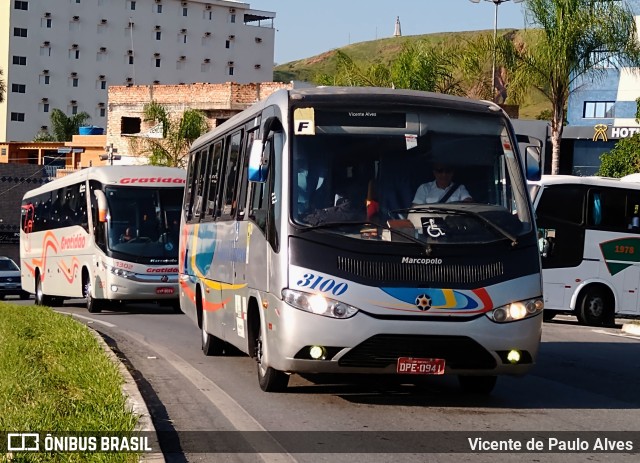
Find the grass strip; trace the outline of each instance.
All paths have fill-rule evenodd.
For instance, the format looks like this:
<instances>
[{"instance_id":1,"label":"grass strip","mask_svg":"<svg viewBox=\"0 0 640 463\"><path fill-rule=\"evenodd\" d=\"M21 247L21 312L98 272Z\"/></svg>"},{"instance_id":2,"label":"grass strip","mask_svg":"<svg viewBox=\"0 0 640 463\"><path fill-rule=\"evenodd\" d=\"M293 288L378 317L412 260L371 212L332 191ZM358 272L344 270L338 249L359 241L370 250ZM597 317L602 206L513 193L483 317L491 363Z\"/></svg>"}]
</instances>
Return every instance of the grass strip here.
<instances>
[{"instance_id":1,"label":"grass strip","mask_svg":"<svg viewBox=\"0 0 640 463\"><path fill-rule=\"evenodd\" d=\"M102 348L87 328L70 317L54 312L50 308L33 305L29 306L0 303L0 432L67 432L72 433L129 432L134 430L138 419L127 407L122 391L123 380L116 367L108 358ZM134 453L32 453L24 452L11 455L0 455L0 461L29 462L138 462L138 455Z\"/></svg>"}]
</instances>

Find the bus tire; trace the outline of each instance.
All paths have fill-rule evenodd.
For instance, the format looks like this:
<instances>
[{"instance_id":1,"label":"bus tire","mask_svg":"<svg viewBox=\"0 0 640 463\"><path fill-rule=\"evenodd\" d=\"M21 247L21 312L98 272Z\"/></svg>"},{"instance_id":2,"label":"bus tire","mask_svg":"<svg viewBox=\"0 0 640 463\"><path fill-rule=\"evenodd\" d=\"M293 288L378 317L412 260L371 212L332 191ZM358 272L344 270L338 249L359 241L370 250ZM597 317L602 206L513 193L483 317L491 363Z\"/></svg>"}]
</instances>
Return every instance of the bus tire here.
<instances>
[{"instance_id":1,"label":"bus tire","mask_svg":"<svg viewBox=\"0 0 640 463\"><path fill-rule=\"evenodd\" d=\"M206 318L204 315L202 318L202 350L205 356L218 356L223 355L224 352L225 342L221 339L208 333L207 330L207 325Z\"/></svg>"},{"instance_id":2,"label":"bus tire","mask_svg":"<svg viewBox=\"0 0 640 463\"><path fill-rule=\"evenodd\" d=\"M543 310L543 320L545 321L549 321L553 320L556 315L556 312L554 311L547 310Z\"/></svg>"},{"instance_id":3,"label":"bus tire","mask_svg":"<svg viewBox=\"0 0 640 463\"><path fill-rule=\"evenodd\" d=\"M497 376L470 376L460 375L458 378L461 389L466 393L487 395L491 393L495 386L497 381Z\"/></svg>"},{"instance_id":4,"label":"bus tire","mask_svg":"<svg viewBox=\"0 0 640 463\"><path fill-rule=\"evenodd\" d=\"M582 324L590 326L602 326L606 324L613 315L607 307L607 303L609 299L605 290L598 286L591 286L586 288L582 296L578 307L577 314L578 321Z\"/></svg>"},{"instance_id":5,"label":"bus tire","mask_svg":"<svg viewBox=\"0 0 640 463\"><path fill-rule=\"evenodd\" d=\"M51 306L51 300L50 296L45 295L42 288L42 284L41 279L39 273L36 273L35 286L35 304L42 306Z\"/></svg>"},{"instance_id":6,"label":"bus tire","mask_svg":"<svg viewBox=\"0 0 640 463\"><path fill-rule=\"evenodd\" d=\"M91 296L91 282L90 278L86 272L83 275L83 291L86 301L86 305L88 313L100 313L102 309L102 301Z\"/></svg>"},{"instance_id":7,"label":"bus tire","mask_svg":"<svg viewBox=\"0 0 640 463\"><path fill-rule=\"evenodd\" d=\"M256 355L258 379L260 387L264 392L282 392L286 390L289 379L289 375L281 371L274 369L271 367L263 365L262 334L262 328L260 328L258 332L258 336L256 340Z\"/></svg>"}]
</instances>

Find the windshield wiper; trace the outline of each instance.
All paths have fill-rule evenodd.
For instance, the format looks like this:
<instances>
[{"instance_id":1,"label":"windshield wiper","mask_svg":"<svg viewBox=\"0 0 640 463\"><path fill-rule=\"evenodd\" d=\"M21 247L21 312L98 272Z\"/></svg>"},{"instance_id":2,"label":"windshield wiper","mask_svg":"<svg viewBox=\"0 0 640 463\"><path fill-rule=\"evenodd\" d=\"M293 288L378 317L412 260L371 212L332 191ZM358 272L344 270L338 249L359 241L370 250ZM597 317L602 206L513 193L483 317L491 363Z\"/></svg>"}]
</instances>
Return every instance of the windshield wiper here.
<instances>
[{"instance_id":1,"label":"windshield wiper","mask_svg":"<svg viewBox=\"0 0 640 463\"><path fill-rule=\"evenodd\" d=\"M514 235L492 221L485 217L481 214L472 210L464 208L463 209L453 208L443 205L427 204L429 205L419 205L404 209L397 209L390 212L395 213L430 212L440 212L455 215L469 215L480 220L511 241L511 245L514 246L518 245L517 239Z\"/></svg>"},{"instance_id":2,"label":"windshield wiper","mask_svg":"<svg viewBox=\"0 0 640 463\"><path fill-rule=\"evenodd\" d=\"M412 235L391 227L389 225L385 224L367 221L335 221L333 222L327 222L315 225L309 225L302 228L301 231L305 231L329 228L334 228L353 225L381 227L407 239L424 247L424 242Z\"/></svg>"}]
</instances>

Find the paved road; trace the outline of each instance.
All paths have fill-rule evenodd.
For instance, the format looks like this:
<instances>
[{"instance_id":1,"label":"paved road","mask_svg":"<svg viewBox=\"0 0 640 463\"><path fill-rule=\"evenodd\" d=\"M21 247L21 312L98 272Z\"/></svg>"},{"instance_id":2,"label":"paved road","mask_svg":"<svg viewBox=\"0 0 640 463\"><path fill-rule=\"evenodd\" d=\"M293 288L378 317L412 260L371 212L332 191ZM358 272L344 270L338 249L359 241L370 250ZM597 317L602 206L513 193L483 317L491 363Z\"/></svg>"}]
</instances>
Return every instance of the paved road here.
<instances>
[{"instance_id":1,"label":"paved road","mask_svg":"<svg viewBox=\"0 0 640 463\"><path fill-rule=\"evenodd\" d=\"M254 362L246 356L204 357L200 350L200 331L186 316L174 314L170 309L141 305L95 314L87 313L80 300L76 305L68 302L59 310L70 313L100 332L133 369L159 431L181 431L178 435L169 433L164 447L182 450L166 456L168 461L277 461L298 462L371 461L546 461L559 462L608 461L637 461L637 454L623 453L469 453L421 453L424 448L436 448L450 452L458 452L470 444L468 438L527 440L557 438L569 446L600 436L615 438L612 431L636 431L633 435L620 435L621 440L632 438L635 452L640 451L640 337L624 335L618 327L597 329L578 325L573 318L561 317L544 325L540 359L532 373L523 378L501 378L491 397L462 396L453 378L429 378L419 386L391 384L370 378L349 385L330 380L320 382L293 376L286 394L266 394L258 388ZM201 451L224 452L239 438L260 441L253 447L271 452L281 443L297 453L226 453L206 454ZM213 434L209 431L237 431L257 432L240 435L232 432ZM391 455L377 453L389 450L402 452ZM347 452L343 453L311 453L320 451ZM577 431L577 435L566 435L566 431Z\"/></svg>"}]
</instances>

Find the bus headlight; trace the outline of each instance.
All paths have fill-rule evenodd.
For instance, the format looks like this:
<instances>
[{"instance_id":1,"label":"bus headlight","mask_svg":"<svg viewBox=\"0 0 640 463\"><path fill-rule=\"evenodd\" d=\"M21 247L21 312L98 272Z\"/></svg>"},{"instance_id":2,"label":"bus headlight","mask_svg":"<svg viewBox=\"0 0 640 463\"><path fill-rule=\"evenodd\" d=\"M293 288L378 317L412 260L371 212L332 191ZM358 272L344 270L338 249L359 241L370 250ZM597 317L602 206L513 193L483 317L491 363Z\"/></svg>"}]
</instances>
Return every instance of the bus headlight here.
<instances>
[{"instance_id":1,"label":"bus headlight","mask_svg":"<svg viewBox=\"0 0 640 463\"><path fill-rule=\"evenodd\" d=\"M124 278L129 278L135 275L135 273L121 268L111 267L113 266L108 266L109 269L111 274Z\"/></svg>"},{"instance_id":2,"label":"bus headlight","mask_svg":"<svg viewBox=\"0 0 640 463\"><path fill-rule=\"evenodd\" d=\"M282 294L283 300L288 304L295 308L316 314L332 318L345 319L354 316L358 311L358 309L342 302L327 298L320 294L314 294L288 289L283 289Z\"/></svg>"},{"instance_id":3,"label":"bus headlight","mask_svg":"<svg viewBox=\"0 0 640 463\"><path fill-rule=\"evenodd\" d=\"M493 321L500 323L510 322L532 317L542 312L544 305L543 300L539 298L535 298L521 301L518 301L502 306L496 308L485 314Z\"/></svg>"}]
</instances>

